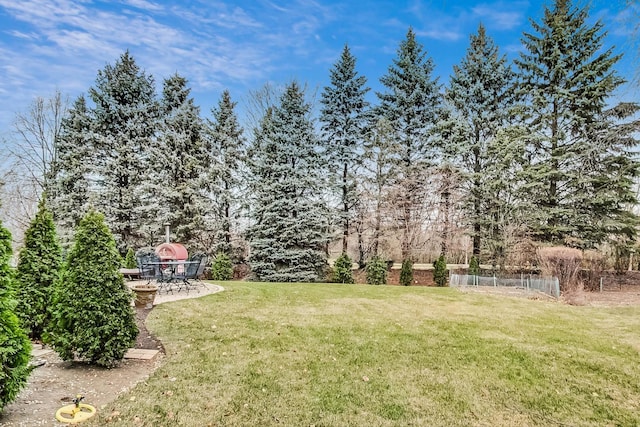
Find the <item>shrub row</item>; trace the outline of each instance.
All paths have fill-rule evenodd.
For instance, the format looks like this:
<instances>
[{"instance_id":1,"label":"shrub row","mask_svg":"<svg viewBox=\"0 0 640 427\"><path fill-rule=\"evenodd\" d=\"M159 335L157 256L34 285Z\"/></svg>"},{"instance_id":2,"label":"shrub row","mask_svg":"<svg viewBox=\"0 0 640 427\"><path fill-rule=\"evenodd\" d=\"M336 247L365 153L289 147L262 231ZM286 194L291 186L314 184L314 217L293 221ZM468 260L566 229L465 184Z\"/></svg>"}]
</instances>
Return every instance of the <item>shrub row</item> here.
<instances>
[{"instance_id":1,"label":"shrub row","mask_svg":"<svg viewBox=\"0 0 640 427\"><path fill-rule=\"evenodd\" d=\"M31 344L29 338L50 344L63 360L80 360L107 367L114 366L123 359L125 353L134 343L138 333L130 294L119 271L123 261L116 249L115 241L101 213L89 212L77 227L74 244L63 263L52 217L42 199L36 216L25 233L25 244L19 254L18 266L14 271L9 264L11 253L11 235L0 223L0 411L13 400L24 385L30 372L29 363ZM132 261L127 257L125 266Z\"/></svg>"}]
</instances>

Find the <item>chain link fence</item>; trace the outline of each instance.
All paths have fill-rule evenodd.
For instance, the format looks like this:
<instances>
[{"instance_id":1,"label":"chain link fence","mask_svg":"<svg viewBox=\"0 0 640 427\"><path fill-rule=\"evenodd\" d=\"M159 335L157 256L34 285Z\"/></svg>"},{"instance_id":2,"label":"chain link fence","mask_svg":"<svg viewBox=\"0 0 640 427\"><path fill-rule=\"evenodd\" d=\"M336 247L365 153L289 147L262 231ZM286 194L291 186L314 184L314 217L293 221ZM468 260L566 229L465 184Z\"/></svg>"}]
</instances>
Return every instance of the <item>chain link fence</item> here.
<instances>
[{"instance_id":1,"label":"chain link fence","mask_svg":"<svg viewBox=\"0 0 640 427\"><path fill-rule=\"evenodd\" d=\"M542 292L556 298L560 296L559 280L555 277L546 277L530 275L510 276L503 276L499 277L495 276L464 275L460 274L451 274L449 280L450 287L478 287L482 286L507 287L530 292Z\"/></svg>"}]
</instances>

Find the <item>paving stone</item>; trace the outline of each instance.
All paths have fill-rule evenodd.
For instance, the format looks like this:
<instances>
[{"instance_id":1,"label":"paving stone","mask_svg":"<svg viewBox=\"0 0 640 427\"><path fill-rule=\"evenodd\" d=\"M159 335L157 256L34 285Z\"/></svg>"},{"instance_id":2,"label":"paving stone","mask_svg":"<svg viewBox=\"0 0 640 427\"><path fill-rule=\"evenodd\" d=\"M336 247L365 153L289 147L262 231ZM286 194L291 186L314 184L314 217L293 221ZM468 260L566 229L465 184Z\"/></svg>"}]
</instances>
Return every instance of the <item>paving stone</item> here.
<instances>
[{"instance_id":1,"label":"paving stone","mask_svg":"<svg viewBox=\"0 0 640 427\"><path fill-rule=\"evenodd\" d=\"M53 350L51 349L45 349L41 348L39 349L33 348L31 353L32 357L36 358L41 357L48 354L53 353Z\"/></svg>"},{"instance_id":2,"label":"paving stone","mask_svg":"<svg viewBox=\"0 0 640 427\"><path fill-rule=\"evenodd\" d=\"M159 352L158 350L146 349L138 349L134 348L128 350L124 357L125 359L148 360L152 360Z\"/></svg>"}]
</instances>

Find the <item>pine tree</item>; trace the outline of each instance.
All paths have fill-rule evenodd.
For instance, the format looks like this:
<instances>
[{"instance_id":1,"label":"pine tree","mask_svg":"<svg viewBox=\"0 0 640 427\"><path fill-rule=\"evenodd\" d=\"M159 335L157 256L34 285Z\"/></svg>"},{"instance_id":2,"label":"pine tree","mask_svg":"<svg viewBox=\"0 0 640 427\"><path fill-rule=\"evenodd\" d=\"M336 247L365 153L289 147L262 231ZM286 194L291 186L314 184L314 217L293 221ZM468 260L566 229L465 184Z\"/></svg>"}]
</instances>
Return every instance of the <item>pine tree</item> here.
<instances>
[{"instance_id":1,"label":"pine tree","mask_svg":"<svg viewBox=\"0 0 640 427\"><path fill-rule=\"evenodd\" d=\"M61 128L57 143L58 160L54 180L54 193L46 196L51 200L50 205L59 236L63 246L69 246L72 239L73 232L86 212L90 197L88 181L94 160L90 148L92 143L91 124L91 116L84 96L79 96L62 121Z\"/></svg>"},{"instance_id":2,"label":"pine tree","mask_svg":"<svg viewBox=\"0 0 640 427\"><path fill-rule=\"evenodd\" d=\"M341 283L354 283L354 279L353 275L352 264L353 264L351 259L345 252L339 256L334 263L333 267L334 271L334 282Z\"/></svg>"},{"instance_id":3,"label":"pine tree","mask_svg":"<svg viewBox=\"0 0 640 427\"><path fill-rule=\"evenodd\" d=\"M469 262L468 273L469 275L473 275L475 276L479 275L480 271L480 267L479 262L477 257L473 256L472 256Z\"/></svg>"},{"instance_id":4,"label":"pine tree","mask_svg":"<svg viewBox=\"0 0 640 427\"><path fill-rule=\"evenodd\" d=\"M455 163L459 165L463 174L462 185L465 193L467 217L471 226L473 243L473 255L479 257L481 249L481 238L488 228L486 206L491 200L485 188L486 181L500 178L487 175L486 168L495 162L495 158L488 156L488 145L500 130L508 125L510 110L514 105L513 89L514 75L504 55L499 55L499 50L491 38L486 35L485 28L480 24L477 34L471 36L470 45L465 56L459 65L454 66L454 72L445 93L445 100L452 110L442 126L447 150L451 153Z\"/></svg>"},{"instance_id":5,"label":"pine tree","mask_svg":"<svg viewBox=\"0 0 640 427\"><path fill-rule=\"evenodd\" d=\"M377 285L382 285L387 283L387 265L385 261L379 256L373 256L369 261L366 266L366 279L368 284Z\"/></svg>"},{"instance_id":6,"label":"pine tree","mask_svg":"<svg viewBox=\"0 0 640 427\"><path fill-rule=\"evenodd\" d=\"M302 282L317 281L324 276L326 265L325 245L326 241L326 211L318 195L323 189L321 172L323 167L318 150L318 142L310 117L310 105L304 101L304 94L297 82L288 85L281 98L280 105L266 112L260 128L257 132L251 154L252 190L255 199L251 210L253 222L248 232L251 251L249 261L255 278L263 281Z\"/></svg>"},{"instance_id":7,"label":"pine tree","mask_svg":"<svg viewBox=\"0 0 640 427\"><path fill-rule=\"evenodd\" d=\"M134 269L138 266L137 265L135 254L133 248L128 248L123 263L123 267L127 269Z\"/></svg>"},{"instance_id":8,"label":"pine tree","mask_svg":"<svg viewBox=\"0 0 640 427\"><path fill-rule=\"evenodd\" d=\"M17 267L16 298L18 302L16 313L21 321L23 327L32 339L41 340L44 329L50 321L51 315L50 310L55 282L58 278L62 261L61 248L58 242L54 223L51 214L45 204L45 199L42 197L35 217L31 222L25 233L24 246L20 252Z\"/></svg>"},{"instance_id":9,"label":"pine tree","mask_svg":"<svg viewBox=\"0 0 640 427\"><path fill-rule=\"evenodd\" d=\"M98 188L100 195L95 202L95 207L104 213L107 221L113 231L120 252L124 253L127 247L139 246L143 237L142 228L143 213L140 207L147 204L142 202L142 185L147 179L147 173L151 172L146 161L154 136L158 129L158 105L155 99L154 80L142 71L127 50L114 65L108 65L98 72L95 86L90 89L89 94L95 105L92 114L92 129L95 135L96 158L98 167L94 172L98 178ZM144 202L154 202L153 197Z\"/></svg>"},{"instance_id":10,"label":"pine tree","mask_svg":"<svg viewBox=\"0 0 640 427\"><path fill-rule=\"evenodd\" d=\"M233 265L230 258L227 254L223 252L219 252L216 256L212 264L211 269L211 278L214 280L231 280L233 277Z\"/></svg>"},{"instance_id":11,"label":"pine tree","mask_svg":"<svg viewBox=\"0 0 640 427\"><path fill-rule=\"evenodd\" d=\"M124 355L134 342L138 332L131 302L131 296L119 271L122 260L117 250L114 238L104 221L104 215L91 210L82 220L75 235L74 244L63 266L63 272L55 287L53 305L52 321L45 333L45 339L64 360L80 359L103 366L113 366L123 359Z\"/></svg>"},{"instance_id":12,"label":"pine tree","mask_svg":"<svg viewBox=\"0 0 640 427\"><path fill-rule=\"evenodd\" d=\"M151 193L156 202L151 204L146 216L152 219L146 223L159 231L165 223L169 223L175 240L202 250L207 249L199 247L196 243L197 236L204 227L204 216L207 209L205 172L209 166L209 150L202 134L203 126L199 110L190 96L190 90L187 86L187 79L177 74L164 80L160 111L161 116L160 133L150 156L150 169L154 171L151 181Z\"/></svg>"},{"instance_id":13,"label":"pine tree","mask_svg":"<svg viewBox=\"0 0 640 427\"><path fill-rule=\"evenodd\" d=\"M20 322L14 311L16 306L16 302L12 291L14 287L14 272L9 264L12 252L11 245L11 233L0 224L0 350L0 413L8 403L15 400L19 392L26 384L28 376L31 370L28 365L31 351L31 344L25 332L20 326Z\"/></svg>"},{"instance_id":14,"label":"pine tree","mask_svg":"<svg viewBox=\"0 0 640 427\"><path fill-rule=\"evenodd\" d=\"M433 160L438 155L432 133L437 122L441 104L440 87L437 78L433 77L434 65L432 59L427 57L423 47L416 39L414 31L410 28L407 33L406 39L401 42L394 60L387 74L380 79L387 92L377 93L380 103L377 115L387 118L393 127L394 137L398 142L399 150L396 154L397 170L396 185L397 189L396 204L400 211L398 222L403 234L401 240L402 259L409 258L412 248L411 237L424 219L419 211L426 198L426 190L422 184L425 179L426 172L433 164Z\"/></svg>"},{"instance_id":15,"label":"pine tree","mask_svg":"<svg viewBox=\"0 0 640 427\"><path fill-rule=\"evenodd\" d=\"M608 106L611 96L623 81L613 67L620 58L611 48L604 48L605 33L601 21L589 25L587 8L574 8L569 0L556 0L551 8L545 7L544 15L540 22L531 22L534 33L525 33L522 41L524 49L516 63L520 70L521 79L519 89L527 104L526 124L531 134L527 149L532 153L530 165L527 170L531 200L536 203L538 216L531 218L530 225L537 240L588 248L603 241L610 235L632 235L634 231L635 217L627 213L625 204L636 202L631 191L631 182L638 173L638 163L633 153L637 142L633 134L640 128L638 121L629 121L639 109L637 104L627 103Z\"/></svg>"},{"instance_id":16,"label":"pine tree","mask_svg":"<svg viewBox=\"0 0 640 427\"><path fill-rule=\"evenodd\" d=\"M409 259L404 259L402 264L399 281L400 285L405 286L410 286L413 282L413 262Z\"/></svg>"},{"instance_id":17,"label":"pine tree","mask_svg":"<svg viewBox=\"0 0 640 427\"><path fill-rule=\"evenodd\" d=\"M244 163L246 142L235 111L236 103L231 100L230 94L226 89L222 95L217 108L212 110L213 120L208 120L207 132L210 139L213 160L210 171L212 187L213 204L216 215L214 219L220 223L218 234L216 252L224 252L230 257L234 257L232 241L235 218L240 207L240 196L243 183L240 173Z\"/></svg>"},{"instance_id":18,"label":"pine tree","mask_svg":"<svg viewBox=\"0 0 640 427\"><path fill-rule=\"evenodd\" d=\"M442 287L447 285L448 275L448 271L446 267L446 259L444 255L440 255L438 259L434 263L434 273L433 271L434 281L438 287Z\"/></svg>"},{"instance_id":19,"label":"pine tree","mask_svg":"<svg viewBox=\"0 0 640 427\"><path fill-rule=\"evenodd\" d=\"M364 136L367 129L368 103L365 98L369 89L366 85L366 77L358 75L355 67L356 61L346 44L340 58L330 71L331 86L325 87L320 101L323 105L320 116L322 137L326 145L330 170L337 176L337 188L339 192L340 206L339 210L342 230L342 253L347 252L351 221L356 195L356 187L358 167L360 165Z\"/></svg>"}]
</instances>

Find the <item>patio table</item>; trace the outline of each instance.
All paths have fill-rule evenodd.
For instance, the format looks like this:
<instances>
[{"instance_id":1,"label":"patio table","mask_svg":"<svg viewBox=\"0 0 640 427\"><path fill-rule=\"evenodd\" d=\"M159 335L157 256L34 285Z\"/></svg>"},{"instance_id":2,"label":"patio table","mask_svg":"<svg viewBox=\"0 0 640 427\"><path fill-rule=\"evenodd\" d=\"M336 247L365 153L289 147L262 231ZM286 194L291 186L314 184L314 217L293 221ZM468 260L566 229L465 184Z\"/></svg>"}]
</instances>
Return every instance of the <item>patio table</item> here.
<instances>
[{"instance_id":1,"label":"patio table","mask_svg":"<svg viewBox=\"0 0 640 427\"><path fill-rule=\"evenodd\" d=\"M174 287L177 287L179 291L188 284L184 274L190 264L199 264L199 261L177 260L166 260L164 261L156 261L147 263L146 265L157 267L155 268L156 274L155 279L158 285L159 290L163 290L168 293L169 292L173 293Z\"/></svg>"}]
</instances>

